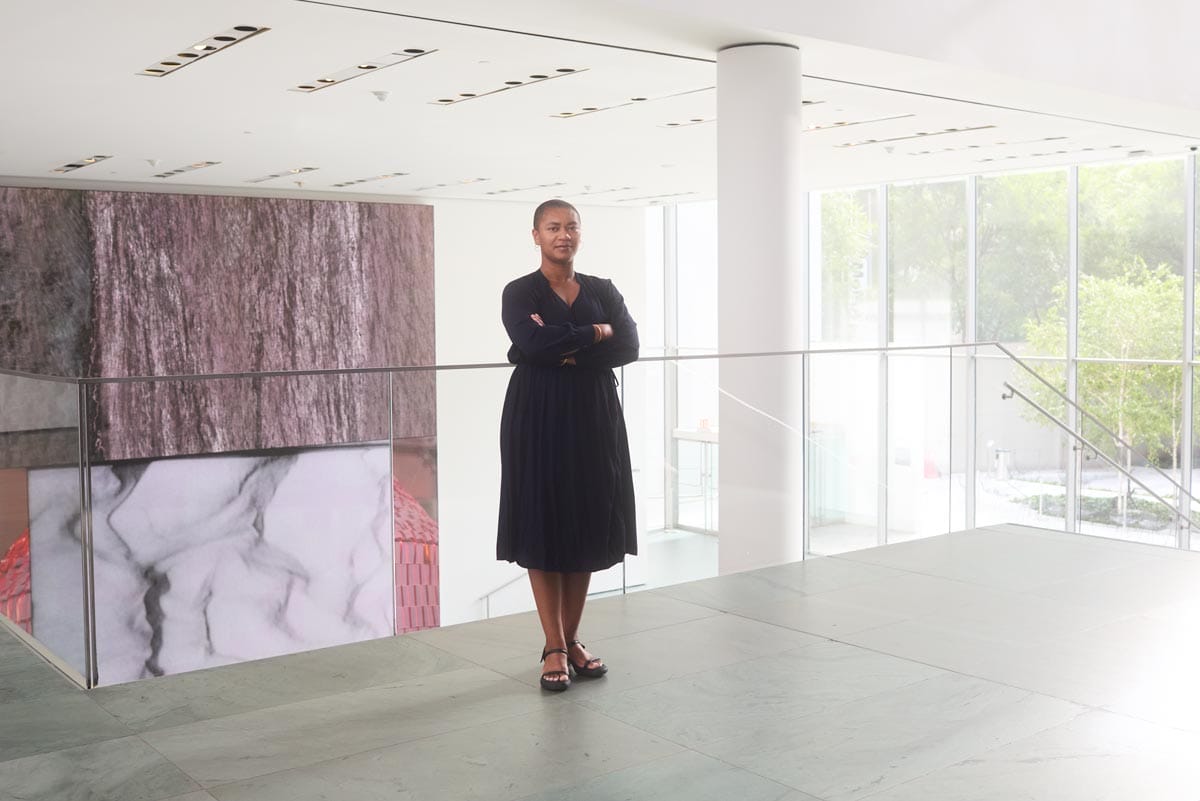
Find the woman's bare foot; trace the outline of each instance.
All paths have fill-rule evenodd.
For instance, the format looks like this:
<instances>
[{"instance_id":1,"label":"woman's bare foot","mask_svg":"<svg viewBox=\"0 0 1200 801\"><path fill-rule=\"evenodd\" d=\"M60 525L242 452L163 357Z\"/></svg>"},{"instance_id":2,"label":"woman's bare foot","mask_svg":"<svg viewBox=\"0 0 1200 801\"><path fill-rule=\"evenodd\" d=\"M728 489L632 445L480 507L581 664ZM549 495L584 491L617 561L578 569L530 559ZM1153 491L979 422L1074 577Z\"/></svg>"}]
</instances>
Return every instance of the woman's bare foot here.
<instances>
[{"instance_id":1,"label":"woman's bare foot","mask_svg":"<svg viewBox=\"0 0 1200 801\"><path fill-rule=\"evenodd\" d=\"M570 663L575 672L582 676L597 677L607 672L607 667L600 658L593 656L579 640L572 640L568 645Z\"/></svg>"}]
</instances>

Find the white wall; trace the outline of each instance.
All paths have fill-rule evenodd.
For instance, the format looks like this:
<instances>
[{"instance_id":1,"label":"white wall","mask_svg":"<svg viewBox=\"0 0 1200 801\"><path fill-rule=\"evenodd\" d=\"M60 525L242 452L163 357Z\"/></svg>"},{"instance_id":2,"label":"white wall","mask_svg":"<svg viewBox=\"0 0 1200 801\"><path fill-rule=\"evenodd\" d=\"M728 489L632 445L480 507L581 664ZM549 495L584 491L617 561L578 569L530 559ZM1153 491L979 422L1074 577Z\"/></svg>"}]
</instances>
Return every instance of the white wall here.
<instances>
[{"instance_id":1,"label":"white wall","mask_svg":"<svg viewBox=\"0 0 1200 801\"><path fill-rule=\"evenodd\" d=\"M498 443L500 414L510 369L441 370L438 380L438 472L442 624L447 625L483 616L481 596L515 578L513 585L493 598L492 615L531 606L523 569L495 559L500 472ZM437 362L441 365L505 362L509 342L500 321L500 296L506 282L535 270L541 261L530 235L534 203L441 201L435 203L435 294ZM575 266L579 272L611 278L622 293L636 321L645 320L646 214L644 210L580 206L584 237ZM638 425L629 419L631 441L636 442ZM642 408L627 401L627 408Z\"/></svg>"}]
</instances>

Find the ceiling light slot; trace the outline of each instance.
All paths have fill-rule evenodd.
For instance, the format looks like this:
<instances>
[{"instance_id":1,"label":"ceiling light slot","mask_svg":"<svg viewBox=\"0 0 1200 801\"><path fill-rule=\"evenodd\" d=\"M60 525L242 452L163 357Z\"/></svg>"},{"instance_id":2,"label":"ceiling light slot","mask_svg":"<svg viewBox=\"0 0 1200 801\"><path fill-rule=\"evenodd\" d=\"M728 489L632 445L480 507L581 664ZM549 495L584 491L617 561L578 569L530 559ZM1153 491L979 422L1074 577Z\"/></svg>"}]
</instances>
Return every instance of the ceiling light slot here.
<instances>
[{"instance_id":1,"label":"ceiling light slot","mask_svg":"<svg viewBox=\"0 0 1200 801\"><path fill-rule=\"evenodd\" d=\"M284 178L315 171L320 168L306 167L293 168L288 170L256 178L247 180L246 183L260 183L280 178Z\"/></svg>"},{"instance_id":2,"label":"ceiling light slot","mask_svg":"<svg viewBox=\"0 0 1200 801\"><path fill-rule=\"evenodd\" d=\"M513 187L485 192L488 195L497 195L561 187L567 185L567 182L561 181L557 182L553 182L521 187Z\"/></svg>"},{"instance_id":3,"label":"ceiling light slot","mask_svg":"<svg viewBox=\"0 0 1200 801\"><path fill-rule=\"evenodd\" d=\"M658 203L666 200L696 195L695 191L683 192L635 197L619 199L617 202L624 203L648 201L652 203Z\"/></svg>"},{"instance_id":4,"label":"ceiling light slot","mask_svg":"<svg viewBox=\"0 0 1200 801\"><path fill-rule=\"evenodd\" d=\"M361 61L342 70L324 75L314 80L295 85L289 91L309 94L341 84L353 79L439 52L434 49L406 48Z\"/></svg>"},{"instance_id":5,"label":"ceiling light slot","mask_svg":"<svg viewBox=\"0 0 1200 801\"><path fill-rule=\"evenodd\" d=\"M715 87L709 86L696 89L692 89L653 97L643 96L635 96L622 100L609 103L605 105L591 105L574 110L551 115L554 119L568 119L632 106L705 92L713 91Z\"/></svg>"},{"instance_id":6,"label":"ceiling light slot","mask_svg":"<svg viewBox=\"0 0 1200 801\"><path fill-rule=\"evenodd\" d=\"M211 161L203 161L201 162L196 162L174 169L154 174L154 177L162 179L173 177L177 175L218 165L221 162Z\"/></svg>"},{"instance_id":7,"label":"ceiling light slot","mask_svg":"<svg viewBox=\"0 0 1200 801\"><path fill-rule=\"evenodd\" d=\"M413 190L415 192L424 192L461 185L467 185L477 183L486 182L490 180L489 178L465 178L453 183L441 183L419 187Z\"/></svg>"},{"instance_id":8,"label":"ceiling light slot","mask_svg":"<svg viewBox=\"0 0 1200 801\"><path fill-rule=\"evenodd\" d=\"M88 167L112 157L108 155L90 155L85 157L52 169L53 173L65 173Z\"/></svg>"},{"instance_id":9,"label":"ceiling light slot","mask_svg":"<svg viewBox=\"0 0 1200 801\"><path fill-rule=\"evenodd\" d=\"M266 26L239 25L190 45L180 48L157 62L148 66L136 74L149 77L165 77L178 71L183 68L269 30Z\"/></svg>"},{"instance_id":10,"label":"ceiling light slot","mask_svg":"<svg viewBox=\"0 0 1200 801\"><path fill-rule=\"evenodd\" d=\"M714 122L717 121L715 117L696 117L681 121L675 121L662 124L658 127L671 128L677 128L686 127Z\"/></svg>"},{"instance_id":11,"label":"ceiling light slot","mask_svg":"<svg viewBox=\"0 0 1200 801\"><path fill-rule=\"evenodd\" d=\"M545 73L534 73L523 79L506 81L497 88L481 91L466 91L444 95L429 103L432 105L449 106L468 101L492 96L519 88L523 88L588 72L588 68L559 68Z\"/></svg>"},{"instance_id":12,"label":"ceiling light slot","mask_svg":"<svg viewBox=\"0 0 1200 801\"><path fill-rule=\"evenodd\" d=\"M814 132L838 128L867 124L894 121L913 117L917 115L911 113L875 118L869 118L854 120L846 120L829 123L816 123L807 125L804 132ZM880 140L867 140L863 143L873 143Z\"/></svg>"},{"instance_id":13,"label":"ceiling light slot","mask_svg":"<svg viewBox=\"0 0 1200 801\"><path fill-rule=\"evenodd\" d=\"M838 148L850 148L876 144L883 144L929 137L950 135L949 131L923 132L914 134L880 139L872 139L848 142L834 145ZM980 126L964 126L957 129L954 133L961 134L996 128L996 125L982 125Z\"/></svg>"},{"instance_id":14,"label":"ceiling light slot","mask_svg":"<svg viewBox=\"0 0 1200 801\"><path fill-rule=\"evenodd\" d=\"M331 185L335 188L342 188L365 183L410 175L406 172L394 172L338 183Z\"/></svg>"}]
</instances>

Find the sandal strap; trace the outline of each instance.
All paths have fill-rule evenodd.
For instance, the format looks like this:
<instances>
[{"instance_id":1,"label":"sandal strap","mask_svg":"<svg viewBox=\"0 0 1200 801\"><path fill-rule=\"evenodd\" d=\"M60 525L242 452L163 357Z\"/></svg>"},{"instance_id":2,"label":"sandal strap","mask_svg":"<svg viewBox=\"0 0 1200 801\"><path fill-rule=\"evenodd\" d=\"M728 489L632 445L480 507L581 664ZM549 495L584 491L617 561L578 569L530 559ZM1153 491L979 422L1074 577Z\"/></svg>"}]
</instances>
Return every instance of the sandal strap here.
<instances>
[{"instance_id":1,"label":"sandal strap","mask_svg":"<svg viewBox=\"0 0 1200 801\"><path fill-rule=\"evenodd\" d=\"M558 675L569 676L568 671L560 670L545 671L541 675L543 678Z\"/></svg>"},{"instance_id":2,"label":"sandal strap","mask_svg":"<svg viewBox=\"0 0 1200 801\"><path fill-rule=\"evenodd\" d=\"M598 657L591 657L583 663L582 667L586 669L592 666L592 663L602 663L602 659ZM568 643L568 648L577 644L581 649L586 650L586 646L579 640L573 640ZM568 654L568 660L572 665L576 664L569 658L569 652ZM599 664L596 665L598 668Z\"/></svg>"},{"instance_id":3,"label":"sandal strap","mask_svg":"<svg viewBox=\"0 0 1200 801\"><path fill-rule=\"evenodd\" d=\"M545 649L542 653L540 661L544 662L546 657L550 654L557 653L561 653L569 657L569 653L567 649L563 648L555 648L553 649Z\"/></svg>"}]
</instances>

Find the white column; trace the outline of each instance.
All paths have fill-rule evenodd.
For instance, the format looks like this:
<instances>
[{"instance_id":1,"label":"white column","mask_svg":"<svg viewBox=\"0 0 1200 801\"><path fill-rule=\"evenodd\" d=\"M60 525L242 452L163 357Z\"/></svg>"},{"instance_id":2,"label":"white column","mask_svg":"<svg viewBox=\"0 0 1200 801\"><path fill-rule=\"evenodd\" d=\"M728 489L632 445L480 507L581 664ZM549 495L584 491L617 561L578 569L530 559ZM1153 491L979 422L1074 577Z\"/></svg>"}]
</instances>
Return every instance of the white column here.
<instances>
[{"instance_id":1,"label":"white column","mask_svg":"<svg viewBox=\"0 0 1200 801\"><path fill-rule=\"evenodd\" d=\"M808 212L800 162L801 110L801 53L791 45L749 44L726 48L718 54L718 194L719 210L718 343L721 354L789 350L808 346L806 274ZM799 356L723 360L720 366L720 521L719 569L722 574L802 559L804 509L802 364Z\"/></svg>"}]
</instances>

